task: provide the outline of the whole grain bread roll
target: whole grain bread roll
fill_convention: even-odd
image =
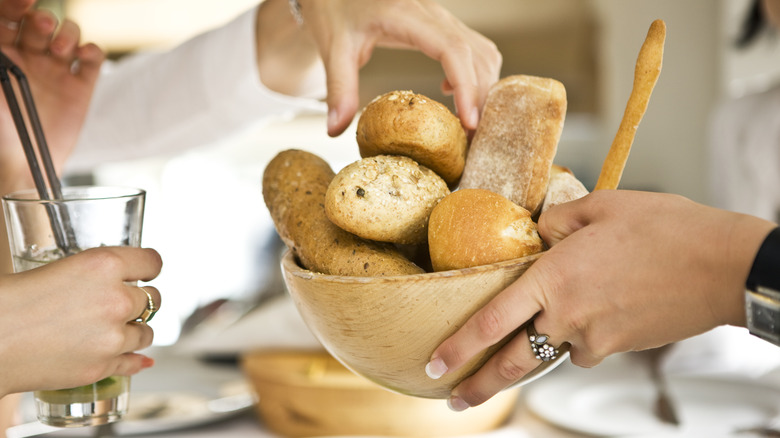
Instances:
[[[534,254],[543,250],[543,243],[529,211],[515,204],[502,196],[484,189],[460,189],[441,200],[431,213],[428,232],[430,257],[434,271],[451,270],[484,265]]]
[[[444,105],[423,95],[417,94],[411,91],[392,91],[376,98],[366,106],[359,117],[356,136],[361,156],[365,158],[378,155],[401,155],[409,157],[440,175],[451,186],[458,181],[464,168],[467,149],[467,136],[458,118]]]
[[[568,202],[582,197],[590,193],[569,168],[553,164],[545,198],[542,205],[541,212],[544,212],[553,206]]]
[[[325,200],[325,211],[330,221],[345,230],[365,239],[409,245],[420,244],[427,242],[427,225],[430,212],[439,200],[450,193],[445,181],[433,171],[404,156],[380,155],[359,160],[343,168],[334,178],[327,189]]]
[[[350,276],[389,276],[423,273],[422,269],[407,259],[390,244],[366,241],[334,225],[326,216],[324,206],[326,190],[335,174],[327,163],[316,155],[301,150],[288,150],[280,153],[269,162],[263,174],[263,196],[280,237],[295,254],[302,265],[309,270],[326,274]]]
[[[538,212],[546,192],[551,168],[563,127],[567,106],[566,92],[564,86],[554,79],[522,75],[514,75],[502,79],[491,87],[484,107],[482,116],[472,141],[459,188],[482,188],[498,193],[528,210],[534,215]]]

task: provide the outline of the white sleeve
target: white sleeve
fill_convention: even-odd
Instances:
[[[170,154],[211,143],[275,116],[286,117],[305,110],[324,111],[324,103],[314,99],[290,97],[268,90],[260,80],[256,65],[255,26],[256,8],[244,13],[226,25],[196,37],[167,52],[136,54],[112,64],[107,62],[98,82],[84,127],[75,151],[66,168],[67,172],[88,170],[96,164],[109,161],[138,158],[159,154]]]

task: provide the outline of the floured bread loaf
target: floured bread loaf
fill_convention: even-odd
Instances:
[[[458,181],[464,168],[467,148],[467,136],[458,118],[444,105],[425,96],[408,91],[394,91],[377,97],[364,108],[358,121],[356,137],[361,156],[365,158],[378,155],[400,155],[407,156],[438,174],[450,185]]]
[[[434,271],[451,270],[483,265],[522,257],[542,251],[543,243],[537,231],[536,225],[528,211],[502,196],[484,189],[460,189],[441,200],[431,213],[428,232],[431,261]]]
[[[331,182],[326,194],[325,205],[326,214],[332,222],[345,230],[365,239],[403,244],[418,244],[425,243],[427,239],[427,225],[430,212],[439,200],[450,193],[445,181],[431,170],[404,156],[381,155],[362,159],[343,168]]]
[[[543,202],[541,211],[543,212],[553,206],[568,202],[582,197],[590,193],[587,189],[575,176],[569,168],[553,164],[545,198]]]
[[[538,212],[546,192],[551,168],[563,127],[567,106],[565,86],[553,79],[521,75],[514,75],[502,79],[490,89],[484,108],[483,114],[470,147],[459,188],[482,188],[498,193],[528,210],[534,215]]]
[[[279,154],[268,163],[263,175],[263,196],[278,233],[287,246],[292,250],[305,268],[318,273],[351,276],[390,276],[423,273],[422,269],[407,259],[390,244],[366,241],[336,226],[327,218],[324,205],[326,189],[335,175],[329,165],[316,155],[301,150],[287,150]]]

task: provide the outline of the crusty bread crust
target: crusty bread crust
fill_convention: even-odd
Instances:
[[[535,214],[539,211],[548,184],[550,170],[563,127],[567,106],[566,92],[563,84],[553,79],[522,75],[504,77],[493,86],[489,92],[480,122],[473,138],[459,188],[482,188],[498,193]]]
[[[467,149],[467,136],[458,118],[444,105],[423,95],[416,94],[411,91],[392,91],[376,98],[366,106],[359,117],[356,136],[361,156],[365,158],[378,155],[402,155],[407,156],[440,175],[450,185],[457,182],[464,168]]]
[[[576,177],[570,169],[566,167],[553,164],[546,195],[542,205],[541,212],[544,212],[554,206],[578,199],[590,193],[585,186]]]
[[[484,189],[460,189],[441,200],[431,213],[429,224],[429,248],[433,270],[438,271],[458,269],[489,264],[522,257],[542,251],[543,243],[537,231],[536,225],[528,211],[502,196]]]
[[[331,182],[326,193],[325,210],[328,217],[333,223],[345,230],[365,239],[402,244],[421,244],[427,242],[427,225],[430,212],[439,200],[450,193],[445,181],[433,171],[404,156],[380,155],[359,160],[343,168]]]
[[[263,197],[280,237],[295,254],[304,267],[310,270],[326,274],[367,277],[401,275],[423,273],[422,269],[404,257],[392,245],[366,241],[334,225],[326,216],[324,206],[326,190],[335,174],[327,163],[316,155],[301,150],[287,150],[279,154],[268,163],[263,176]]]

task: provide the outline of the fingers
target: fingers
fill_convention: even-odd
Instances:
[[[324,56],[327,80],[327,92],[328,114],[327,124],[328,134],[333,137],[340,135],[349,125],[357,112],[359,103],[358,95],[360,62],[358,59],[359,55],[352,50],[345,49],[332,51]],[[346,47],[352,47],[350,42],[345,42]]]
[[[538,232],[547,245],[551,247],[558,243],[565,238],[589,224],[595,219],[596,215],[591,209],[599,195],[591,193],[582,198],[554,206],[541,214],[538,220],[537,225]]]
[[[15,43],[19,32],[24,15],[28,12],[35,2],[35,0],[5,0],[0,2],[0,45],[10,45]]]
[[[145,281],[150,281],[160,273],[162,266],[162,260],[158,252],[149,248],[121,247],[101,247],[86,250],[72,257],[90,257],[89,265],[100,272],[104,272],[119,276],[124,282]]]
[[[448,403],[452,410],[461,411],[469,407],[480,405],[502,390],[514,384],[541,364],[540,360],[535,358],[526,330],[522,330],[515,336],[500,350],[495,354],[473,375],[461,382],[453,391]]]
[[[70,20],[65,20],[60,27],[58,33],[51,38],[48,48],[51,55],[57,59],[66,62],[71,62],[76,59],[78,47],[80,40],[80,29],[77,24]]]
[[[76,74],[81,76],[88,81],[95,81],[99,75],[101,66],[105,58],[105,54],[96,44],[89,43],[82,46],[77,49],[75,58],[77,61],[76,67],[71,70]]]
[[[42,53],[47,51],[53,34],[57,27],[57,19],[49,10],[36,10],[27,15],[21,27],[18,43],[19,47],[28,51]]]
[[[433,378],[437,378],[447,372],[457,370],[478,353],[497,343],[528,321],[544,307],[536,298],[538,291],[537,280],[533,273],[533,265],[528,271],[476,313],[452,336],[443,342],[434,352],[426,372]]]
[[[117,357],[107,366],[108,370],[104,374],[107,376],[130,376],[136,374],[142,370],[150,367],[154,365],[154,360],[147,356],[135,353],[128,353]]]
[[[161,307],[161,295],[157,289],[151,286],[145,286],[141,287],[135,286],[127,286],[127,293],[133,304],[129,313],[126,317],[126,321],[134,321],[140,319],[148,310],[152,313],[147,318],[145,322],[148,322],[152,317]]]

